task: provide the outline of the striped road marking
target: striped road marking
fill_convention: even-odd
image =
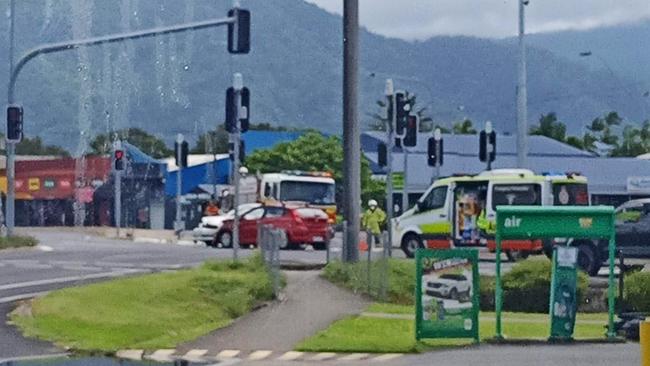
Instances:
[[[315,355],[308,359],[310,361],[322,361],[330,359],[336,357],[337,355],[336,353],[328,352],[323,352]]]
[[[182,358],[189,361],[195,362],[199,362],[203,361],[203,357],[207,354],[208,350],[202,349],[193,349],[189,351],[182,357]]]
[[[135,360],[140,361],[142,358],[144,351],[142,350],[121,350],[116,353],[116,357],[123,359]]]
[[[266,350],[260,350],[252,352],[248,357],[248,360],[253,361],[263,360],[272,354],[272,351]]]
[[[353,353],[339,358],[338,361],[357,361],[365,358],[369,356],[369,354],[367,353]]]
[[[159,349],[150,355],[146,357],[148,359],[159,362],[169,362],[173,361],[173,357],[171,356],[175,353],[175,349]]]
[[[225,359],[234,358],[241,352],[238,350],[223,350],[215,357],[219,359]]]
[[[304,352],[290,351],[285,353],[280,357],[276,360],[285,361],[292,361],[297,359],[304,355]]]
[[[389,354],[385,354],[372,358],[371,361],[374,362],[383,362],[391,360],[398,358],[402,356],[402,354],[396,353],[387,353]]]

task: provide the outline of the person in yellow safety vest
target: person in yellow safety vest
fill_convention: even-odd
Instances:
[[[378,206],[377,201],[371,199],[368,203],[369,208],[365,212],[362,217],[362,226],[366,231],[368,235],[368,246],[372,245],[372,238],[378,247],[381,243],[381,225],[385,222],[386,218],[386,214]]]
[[[481,211],[477,220],[477,226],[480,230],[489,235],[493,235],[496,233],[496,229],[494,223],[490,222],[486,217],[486,210],[484,207]]]

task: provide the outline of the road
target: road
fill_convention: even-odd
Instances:
[[[166,244],[136,243],[129,241],[109,239],[72,232],[59,232],[49,229],[29,229],[29,234],[38,238],[41,243],[38,248],[5,250],[0,252],[0,316],[4,316],[14,308],[17,300],[30,298],[51,290],[118,277],[168,270],[173,270],[195,266],[209,259],[232,258],[232,249],[216,249],[198,245],[185,246]],[[0,321],[0,359],[28,355],[57,353],[61,351],[46,343],[23,339],[12,327]],[[286,262],[313,263],[325,263],[326,255],[324,251],[303,250],[281,251],[281,259]],[[494,274],[494,256],[482,251],[479,267],[481,274]],[[331,254],[332,258],[340,257],[341,242],[338,238],[333,242]],[[247,249],[241,249],[242,258],[249,255],[254,251]],[[393,250],[394,257],[403,257],[401,250]],[[512,264],[506,262],[503,267],[506,272],[511,268]],[[382,252],[371,252],[374,257],[380,257]],[[366,258],[366,252],[361,252],[362,260]]]

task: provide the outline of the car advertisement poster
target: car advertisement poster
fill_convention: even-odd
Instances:
[[[416,339],[431,338],[474,338],[478,343],[479,337],[478,330],[479,296],[478,251],[474,249],[453,249],[439,250],[419,249],[416,253]]]

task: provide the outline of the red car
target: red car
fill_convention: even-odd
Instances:
[[[285,230],[287,235],[287,247],[297,247],[302,244],[311,244],[316,250],[324,250],[330,239],[330,227],[327,214],[318,208],[300,207],[268,206],[260,206],[240,215],[240,245],[257,245],[257,232],[258,225],[271,225]],[[226,220],[216,235],[216,242],[225,247],[230,247],[232,243],[233,220]]]

